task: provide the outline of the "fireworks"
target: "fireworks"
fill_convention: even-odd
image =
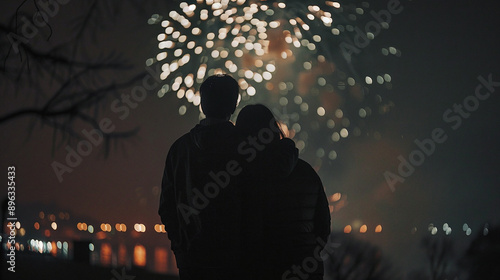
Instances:
[[[146,64],[160,63],[162,71],[160,78],[166,82],[158,92],[160,98],[168,94],[175,94],[183,103],[178,110],[182,116],[192,107],[199,107],[201,116],[199,87],[205,78],[216,73],[230,73],[238,82],[242,90],[239,101],[243,105],[247,103],[263,103],[271,107],[286,126],[301,152],[312,151],[318,159],[326,157],[333,161],[338,155],[332,145],[344,138],[361,135],[365,119],[371,115],[374,107],[383,114],[390,107],[390,103],[384,103],[380,94],[370,98],[366,97],[368,88],[375,82],[390,89],[391,75],[384,73],[372,78],[368,76],[361,78],[339,47],[342,42],[352,42],[354,32],[369,5],[365,2],[347,5],[332,1],[283,1],[199,0],[178,3],[178,8],[163,16],[156,14],[150,18],[149,24],[160,24],[164,31],[157,36],[159,52],[155,57],[147,60]],[[399,51],[392,47],[382,49],[382,55],[395,54]],[[373,39],[373,35],[368,32],[366,37]]]

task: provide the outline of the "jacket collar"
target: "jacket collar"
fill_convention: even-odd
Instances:
[[[200,121],[200,125],[205,126],[213,125],[218,124],[229,122],[229,121],[225,119],[213,118],[206,118]]]

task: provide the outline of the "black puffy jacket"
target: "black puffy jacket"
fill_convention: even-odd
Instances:
[[[323,271],[323,264],[319,253],[325,245],[330,231],[330,214],[327,200],[321,180],[313,168],[306,162],[299,159],[291,174],[285,179],[273,180],[264,185],[263,194],[264,199],[263,228],[263,255],[262,259],[263,275],[262,279],[322,279]]]

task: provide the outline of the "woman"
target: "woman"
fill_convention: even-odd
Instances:
[[[244,107],[239,114],[235,126],[251,137],[266,143],[257,157],[255,164],[269,165],[271,172],[255,178],[255,188],[248,191],[255,191],[252,201],[257,205],[252,213],[257,213],[258,217],[253,217],[252,225],[257,225],[259,220],[261,224],[261,234],[260,239],[254,238],[254,242],[259,242],[251,252],[248,264],[257,265],[254,270],[261,268],[261,279],[323,279],[323,264],[319,253],[326,242],[330,231],[330,217],[327,199],[320,179],[312,167],[300,158],[293,167],[289,163],[293,155],[288,147],[292,141],[285,137],[271,111],[263,105],[257,104]],[[272,137],[264,137],[272,131]],[[286,172],[287,165],[291,169]]]

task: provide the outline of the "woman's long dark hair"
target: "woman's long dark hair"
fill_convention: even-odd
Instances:
[[[238,115],[236,125],[241,130],[249,135],[258,136],[260,132],[266,129],[266,128],[271,130],[274,137],[273,142],[285,137],[285,136],[279,124],[270,109],[265,106],[261,104],[254,104],[252,105],[248,105],[243,108]]]

